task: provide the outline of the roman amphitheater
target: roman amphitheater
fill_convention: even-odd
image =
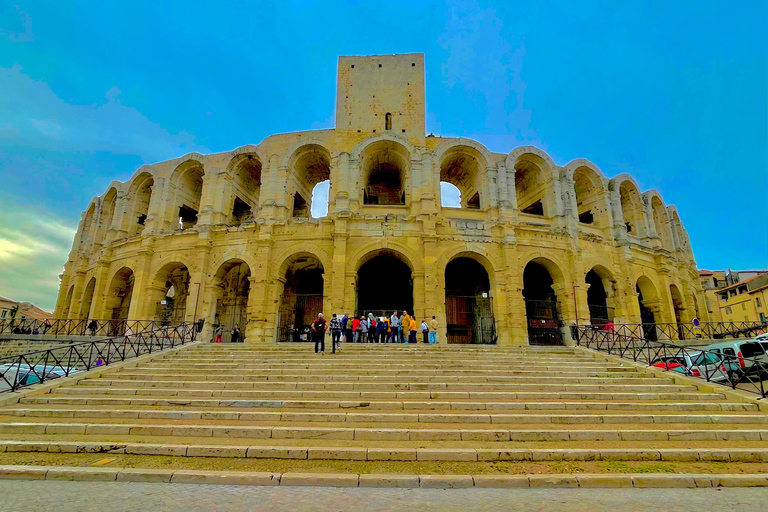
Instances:
[[[205,155],[195,153],[140,168],[127,183],[115,181],[85,209],[63,274],[55,318],[157,320],[163,322],[205,320],[204,339],[220,324],[228,333],[235,323],[244,328],[245,342],[257,344],[299,340],[315,313],[390,312],[394,309],[413,311],[418,319],[437,316],[440,343],[570,344],[572,324],[687,322],[706,313],[689,241],[675,206],[667,206],[656,190],[642,192],[629,174],[606,178],[596,165],[582,158],[559,167],[544,151],[530,146],[513,148],[508,154],[493,153],[474,140],[426,135],[424,55],[403,55],[338,58],[336,128],[279,134],[229,152]],[[445,206],[440,194],[458,188],[460,204]],[[310,213],[325,210],[323,187],[328,187],[327,214],[319,218]]]

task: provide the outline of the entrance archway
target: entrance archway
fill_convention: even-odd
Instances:
[[[679,289],[676,285],[672,284],[670,287],[670,291],[676,323],[677,323],[678,339],[685,339],[685,327],[684,322],[686,322],[686,310],[682,295]]]
[[[157,274],[150,290],[150,299],[154,307],[154,319],[164,324],[177,324],[185,321],[187,300],[189,291],[190,277],[187,267],[180,263],[175,262],[164,265]]]
[[[588,286],[587,291],[587,300],[591,325],[596,325],[601,326],[613,321],[614,316],[613,299],[613,289],[610,283],[610,276],[606,271],[595,267],[588,272],[585,278],[585,282]]]
[[[449,344],[492,344],[496,342],[489,277],[485,267],[477,261],[468,257],[459,257],[450,261],[446,267],[445,276],[445,297],[447,340]]]
[[[122,267],[113,277],[107,291],[105,308],[110,320],[109,334],[115,336],[124,335],[126,327],[126,321],[129,315],[135,278],[133,271],[127,267]]]
[[[222,264],[215,276],[216,311],[214,323],[223,327],[222,339],[227,342],[231,341],[232,330],[236,324],[241,332],[241,337],[245,334],[248,321],[247,314],[247,307],[250,288],[250,270],[247,264],[241,260],[231,260]]]
[[[383,251],[361,265],[357,273],[357,313],[364,314],[371,312],[378,316],[389,316],[395,310],[401,311],[405,310],[413,315],[413,284],[411,267],[393,252]]]
[[[562,323],[559,317],[557,297],[553,287],[554,281],[548,269],[541,263],[532,260],[526,265],[523,275],[523,294],[526,307],[526,313],[528,328],[528,336],[530,345],[563,345],[563,340],[560,329]]]
[[[278,321],[278,341],[310,341],[309,333],[311,324],[317,314],[323,311],[324,271],[322,264],[316,257],[310,254],[295,255],[284,264],[285,269],[282,275],[283,282]]]
[[[95,289],[96,278],[91,278],[88,283],[85,290],[81,304],[80,309],[79,318],[84,319],[90,318],[90,312]]]
[[[638,295],[638,301],[642,327],[645,339],[655,341],[658,339],[656,331],[656,320],[652,307],[658,303],[658,296],[655,287],[649,278],[642,276],[638,279],[636,286],[636,291]]]

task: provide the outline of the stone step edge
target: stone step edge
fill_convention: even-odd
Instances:
[[[544,488],[583,487],[587,488],[606,487],[671,488],[768,487],[768,475],[762,474],[743,475],[719,474],[573,474],[539,475],[423,475],[389,474],[301,473],[273,473],[145,469],[65,467],[45,466],[0,466],[0,479],[144,482],[267,486],[358,487],[422,488],[454,489],[459,488]]]
[[[764,429],[732,429],[638,430],[616,429],[563,430],[559,429],[546,430],[533,428],[528,429],[398,428],[334,427],[268,426],[140,424],[104,423],[32,423],[10,422],[0,424],[0,434],[53,435],[93,435],[180,436],[202,438],[224,437],[242,439],[319,439],[349,441],[468,441],[476,442],[567,441],[768,441],[768,432]]]
[[[759,448],[669,449],[628,448],[600,449],[531,449],[519,448],[497,449],[451,448],[411,448],[321,447],[282,446],[180,445],[144,443],[27,441],[0,441],[0,453],[32,452],[41,453],[101,453],[161,456],[310,460],[381,461],[459,461],[464,462],[529,461],[647,461],[768,463],[768,449]]]

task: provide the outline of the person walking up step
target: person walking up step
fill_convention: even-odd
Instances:
[[[324,339],[328,326],[326,321],[323,317],[323,313],[319,313],[311,325],[311,329],[315,343],[315,353],[317,354],[319,349],[321,354],[324,355],[325,343]],[[335,346],[333,351],[335,354]]]
[[[341,321],[334,312],[330,321],[330,329],[332,337],[333,348],[335,353],[335,349],[340,349],[340,345],[342,334],[342,326]]]

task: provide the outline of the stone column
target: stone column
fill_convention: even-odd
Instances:
[[[336,174],[335,183],[332,175],[331,184],[335,188],[334,197],[334,206],[336,214],[347,215],[350,210],[349,178],[350,160],[348,153],[342,153],[335,159],[335,164],[332,169],[332,173]]]
[[[259,240],[255,248],[255,260],[258,264],[251,269],[250,286],[247,309],[249,321],[246,334],[248,344],[273,342],[274,322],[279,306],[280,297],[274,293],[274,285],[278,277],[279,267],[271,270],[269,264],[271,258],[272,244],[268,236],[264,239]]]
[[[128,316],[128,320],[148,320],[154,318],[154,304],[151,304],[152,297],[150,287],[152,282],[153,276],[151,276],[151,263],[153,252],[150,247],[142,247],[136,258],[136,267],[134,270],[134,285],[131,297]]]
[[[437,296],[427,296],[425,292],[425,272],[421,271],[412,271],[413,288],[414,310],[410,314],[414,315],[420,324],[421,320],[425,318],[426,311],[437,309],[437,305],[441,302]]]
[[[132,213],[132,206],[127,200],[125,192],[121,191],[118,191],[116,197],[114,214],[113,215],[112,223],[107,232],[105,239],[105,244],[115,240],[125,238],[128,236],[128,232],[126,228],[130,220],[130,216]]]
[[[509,336],[507,340],[499,339],[500,344],[507,344],[517,346],[524,346],[529,344],[528,335],[526,309],[522,291],[523,287],[522,272],[515,245],[511,243],[504,243],[503,248],[504,261],[506,266],[505,276],[506,284],[505,288],[507,308],[507,320],[506,325],[500,324],[500,329],[509,331]]]

